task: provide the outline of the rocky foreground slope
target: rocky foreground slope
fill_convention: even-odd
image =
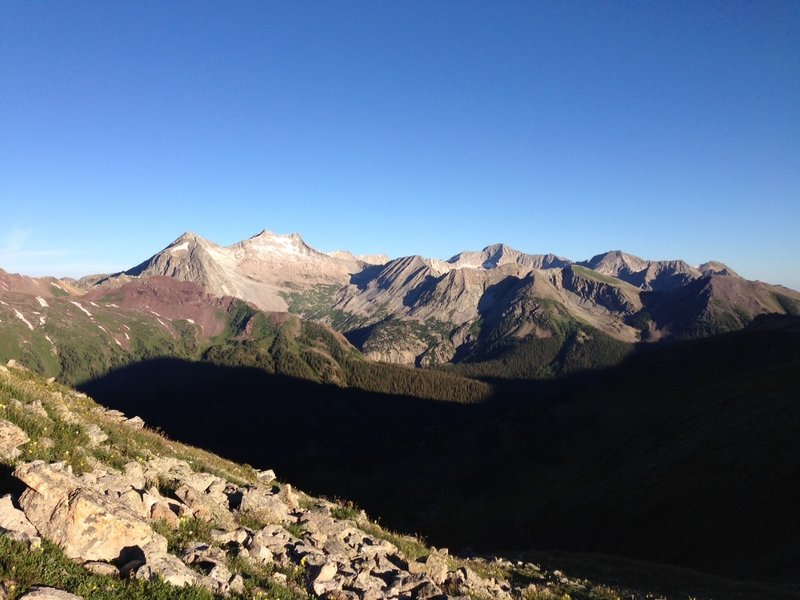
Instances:
[[[389,598],[651,598],[655,595],[614,589],[542,569],[533,563],[500,559],[463,559],[424,545],[419,540],[387,532],[351,505],[309,496],[277,481],[273,473],[231,463],[211,454],[169,440],[145,427],[141,419],[100,407],[86,396],[39,377],[13,363],[0,368],[0,598],[111,598],[182,598],[243,597],[368,599]]]

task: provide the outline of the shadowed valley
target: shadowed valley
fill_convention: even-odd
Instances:
[[[749,330],[701,340],[656,347],[635,354],[616,367],[552,381],[497,383],[491,399],[470,405],[383,394],[303,381],[250,368],[235,368],[162,359],[124,367],[81,386],[105,405],[138,414],[171,435],[257,466],[273,465],[294,482],[317,493],[350,498],[398,529],[423,533],[435,544],[493,552],[534,548],[617,554],[725,574],[734,578],[796,582],[800,521],[794,508],[800,500],[797,470],[800,387],[800,333],[795,319],[780,321],[760,320]]]

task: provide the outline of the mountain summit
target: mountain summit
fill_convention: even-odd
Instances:
[[[353,257],[331,256],[312,248],[296,233],[284,235],[272,233],[266,229],[251,237],[227,247],[220,246],[191,232],[186,232],[161,251],[139,265],[117,276],[140,277],[159,275],[200,284],[216,295],[235,296],[253,303],[263,310],[285,311],[289,308],[285,296],[290,290],[305,289],[318,285],[343,285],[352,273],[360,272],[366,263]]]

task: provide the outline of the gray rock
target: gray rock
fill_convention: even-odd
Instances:
[[[84,429],[89,441],[92,446],[97,446],[108,440],[108,436],[97,424],[91,423],[86,425]]]
[[[24,512],[14,507],[11,496],[9,494],[0,497],[0,530],[17,533],[23,539],[32,540],[38,537],[38,531],[25,515]]]
[[[47,587],[35,586],[26,594],[20,597],[20,600],[82,600],[82,597],[77,595],[66,592],[55,588]]]
[[[82,566],[89,571],[97,575],[106,576],[117,576],[121,573],[118,568],[112,564],[100,561],[89,561],[82,564]]]
[[[37,399],[24,406],[23,404],[25,410],[37,417],[46,419],[50,417],[49,416],[41,401],[42,400]]]
[[[30,438],[21,428],[7,420],[0,419],[0,458],[5,458],[10,459],[17,458],[21,453],[18,447],[28,442]]]
[[[313,569],[309,574],[310,580],[315,583],[318,583],[330,581],[338,573],[337,564],[332,561],[328,561],[318,567]]]
[[[185,505],[190,508],[194,517],[215,523],[217,527],[226,530],[235,530],[237,527],[232,514],[227,509],[216,502],[205,494],[184,483],[175,492],[175,496]]]
[[[175,556],[165,553],[154,553],[146,557],[146,563],[138,568],[135,572],[135,578],[151,581],[160,578],[169,583],[178,587],[183,587],[191,585],[202,585],[209,588],[213,587],[198,573],[194,571]]]
[[[447,561],[444,557],[437,554],[431,554],[417,561],[409,562],[408,567],[409,572],[422,574],[430,578],[436,585],[441,585],[446,580],[449,568]]]
[[[265,470],[257,470],[256,473],[258,480],[263,483],[269,483],[275,480],[276,476],[275,472],[271,469]]]
[[[152,504],[149,516],[150,520],[154,522],[163,522],[171,529],[177,529],[180,525],[180,520],[177,513],[169,503],[165,501],[159,501]]]
[[[122,420],[123,424],[124,424],[136,429],[141,429],[144,427],[145,423],[142,418],[138,416],[133,417]]]
[[[166,551],[167,540],[154,532],[149,525],[121,502],[94,490],[81,487],[81,483],[61,464],[47,465],[40,461],[18,466],[14,474],[30,487],[21,495],[19,503],[26,516],[42,536],[58,544],[71,559],[110,561],[117,560],[123,548],[134,546],[160,548]]]
[[[290,508],[279,495],[273,494],[262,487],[246,488],[242,493],[241,502],[238,510],[242,513],[251,515],[265,523],[274,524],[290,522]]]

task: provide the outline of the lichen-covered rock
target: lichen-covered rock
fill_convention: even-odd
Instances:
[[[49,465],[39,461],[17,467],[14,475],[30,487],[20,496],[20,505],[25,515],[42,536],[59,545],[69,557],[85,561],[90,560],[112,561],[117,559],[124,548],[134,546],[166,550],[167,544],[166,539],[155,533],[149,525],[120,501],[91,489],[81,487],[81,482],[62,466]]]

